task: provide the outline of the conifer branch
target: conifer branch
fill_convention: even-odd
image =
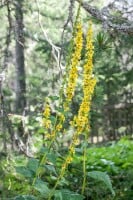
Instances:
[[[90,14],[95,18],[101,22],[102,22],[104,28],[105,28],[109,30],[110,30],[110,29],[115,31],[122,32],[129,34],[133,34],[133,21],[128,21],[121,23],[115,23],[113,19],[115,19],[112,15],[108,13],[108,11],[109,5],[100,10],[95,7],[90,5],[86,2],[82,2],[82,7]],[[80,2],[80,0],[77,0],[75,1]]]

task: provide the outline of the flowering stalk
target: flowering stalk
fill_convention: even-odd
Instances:
[[[78,69],[77,67],[79,63],[81,58],[81,54],[83,42],[83,39],[82,26],[80,22],[77,22],[76,24],[74,40],[74,51],[72,55],[71,62],[71,66],[69,71],[68,72],[68,77],[65,95],[66,95],[66,97],[65,101],[63,105],[63,110],[64,108],[65,113],[68,112],[70,105],[71,102],[74,95],[74,93],[76,86],[78,75]],[[64,176],[66,168],[67,168],[68,164],[72,162],[73,156],[73,155],[75,152],[75,151],[72,144],[69,149],[69,153],[66,158],[65,161],[62,166],[60,174],[52,191],[49,196],[48,200],[50,200],[53,194],[53,193],[61,179]]]
[[[82,47],[82,28],[81,23],[77,22],[75,30],[74,43],[74,51],[72,55],[71,62],[71,67],[69,73],[68,84],[66,87],[66,100],[64,104],[63,108],[65,112],[68,112],[69,108],[69,105],[74,94],[74,90],[75,90],[78,73],[76,72],[78,71],[77,66],[80,60]],[[59,112],[59,115],[57,115],[53,127],[52,126],[50,119],[50,107],[48,103],[46,103],[46,106],[43,115],[43,125],[45,128],[45,137],[50,140],[50,141],[47,148],[49,152],[56,138],[58,132],[62,129],[64,121],[65,121],[65,116],[64,114]],[[35,179],[34,177],[33,184],[34,184],[36,180],[40,173],[40,168],[42,164],[45,164],[47,157],[47,153],[45,153],[36,172]],[[59,104],[61,104],[61,99],[60,102]],[[61,89],[61,93],[63,92]],[[62,98],[62,94],[61,97],[59,98]],[[52,130],[49,129],[52,128]]]
[[[71,63],[71,67],[68,73],[69,73],[68,75],[68,79],[67,83],[68,82],[66,86],[66,90],[65,95],[66,95],[66,99],[64,103],[64,107],[63,105],[65,111],[68,111],[69,109],[69,105],[71,102],[74,95],[74,93],[76,86],[78,75],[78,69],[77,67],[79,63],[81,56],[82,47],[83,43],[83,39],[82,26],[80,22],[77,22],[76,27],[76,31],[74,41],[74,51],[72,55]]]
[[[63,177],[68,166],[72,161],[75,153],[75,147],[79,142],[79,135],[85,132],[85,141],[86,143],[88,138],[86,132],[88,132],[90,128],[88,124],[89,124],[89,114],[91,103],[92,96],[94,91],[94,88],[96,83],[96,79],[92,77],[94,76],[92,75],[93,67],[93,61],[94,47],[92,41],[92,35],[93,35],[92,31],[92,27],[91,23],[87,34],[86,53],[86,61],[83,67],[83,98],[77,116],[74,116],[74,118],[71,124],[75,129],[75,131],[72,138],[72,141],[69,147],[69,151],[67,156],[63,164],[62,165],[60,174],[52,191],[54,191],[59,183],[62,177]],[[72,98],[74,94],[75,83],[77,78],[77,66],[78,60],[79,59],[80,59],[79,53],[75,53],[73,56],[72,63],[73,68],[70,70],[68,86],[67,93],[67,103],[71,102]],[[85,144],[83,159],[83,177],[82,194],[84,193],[86,182],[86,146]],[[50,200],[52,196],[53,192],[49,196],[48,200]],[[80,48],[82,47],[78,44],[77,44],[76,48]],[[77,58],[75,62],[75,57],[76,59],[78,56],[78,59]]]
[[[94,52],[93,39],[93,34],[92,25],[90,22],[90,24],[87,35],[86,48],[86,61],[84,65],[84,74],[83,87],[83,91],[84,95],[83,100],[81,106],[79,110],[79,116],[82,117],[80,116],[84,117],[84,121],[85,120],[83,125],[85,128],[84,133],[85,131],[85,141],[86,143],[88,139],[87,135],[87,131],[88,133],[89,131],[87,127],[90,123],[89,122],[89,114],[91,103],[91,101],[94,90],[96,84],[96,80],[93,76],[92,74],[93,70],[93,56]],[[83,154],[83,179],[82,190],[82,194],[84,194],[86,182],[86,153],[87,147],[85,143]]]

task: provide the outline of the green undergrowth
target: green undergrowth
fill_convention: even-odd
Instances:
[[[83,177],[82,174],[82,165],[83,157],[82,152],[84,148],[81,144],[76,150],[76,153],[73,162],[69,165],[65,175],[56,189],[53,193],[52,199],[57,200],[80,200],[84,199],[89,200],[111,200],[132,200],[133,198],[133,141],[125,138],[124,138],[117,142],[111,142],[101,147],[94,146],[90,148],[88,144],[86,161],[87,163],[87,183],[84,195],[81,194],[81,189]],[[56,152],[51,152],[53,151],[47,153],[47,163],[41,166],[40,169],[41,178],[37,179],[34,185],[32,185],[33,179],[39,164],[39,161],[44,153],[47,152],[47,148],[43,147],[36,155],[35,158],[28,158],[22,155],[4,158],[1,160],[0,173],[0,200],[43,200],[48,199],[48,196],[52,189],[57,179],[60,170],[61,164],[67,153],[65,149],[61,149],[60,151]]]

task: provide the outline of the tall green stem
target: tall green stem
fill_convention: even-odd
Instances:
[[[83,179],[82,188],[82,192],[81,190],[82,196],[84,194],[86,185],[86,179],[87,175],[86,172],[86,160],[87,154],[86,156],[87,152],[87,141],[88,137],[87,139],[87,133],[85,133],[85,142],[84,140],[85,144],[83,152]]]

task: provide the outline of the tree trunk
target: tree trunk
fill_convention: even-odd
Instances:
[[[15,48],[16,70],[16,100],[15,109],[17,114],[21,115],[25,115],[26,99],[26,81],[25,68],[24,45],[24,33],[23,14],[23,4],[24,0],[15,0],[14,4],[15,8],[15,39],[16,41]],[[19,147],[20,151],[25,152],[27,148],[28,142],[27,144],[28,139],[28,135],[26,133],[25,135],[24,124],[22,120],[18,125],[16,142],[18,147]]]
[[[16,0],[15,3],[15,34],[16,44],[15,48],[16,66],[16,106],[15,104],[16,113],[21,114],[22,114],[26,105],[26,89],[25,72],[24,55],[24,36],[23,31],[24,27],[23,22],[23,9],[22,11],[23,5],[23,0]]]

